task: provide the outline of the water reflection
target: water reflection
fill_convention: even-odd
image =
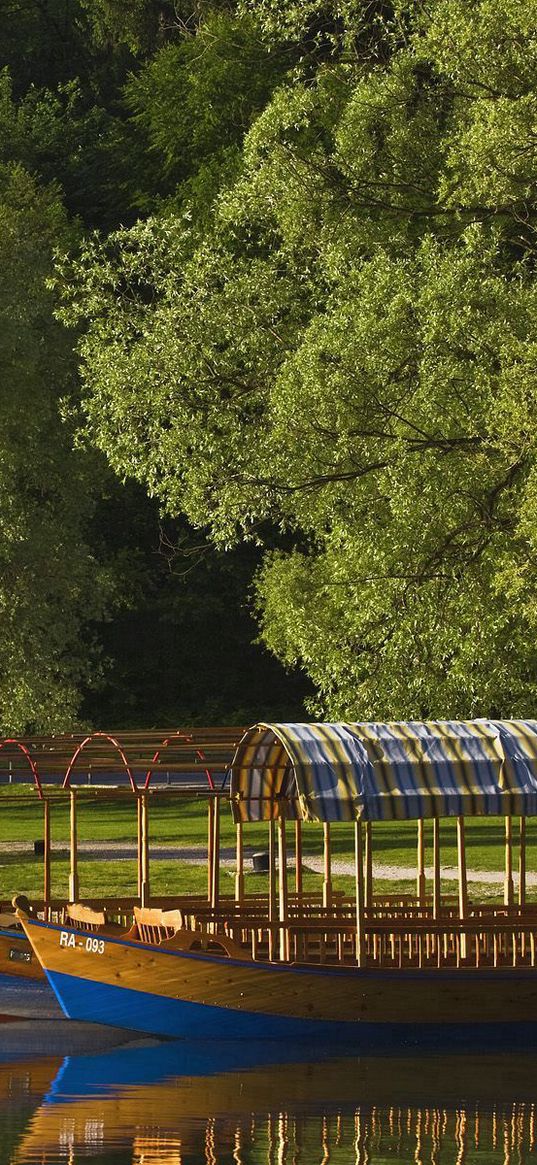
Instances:
[[[277,1051],[267,1046],[193,1045],[182,1043],[124,1049],[98,1056],[67,1057],[61,1065],[51,1060],[32,1066],[11,1066],[11,1094],[4,1097],[5,1112],[17,1110],[16,1089],[26,1077],[33,1097],[41,1086],[44,1094],[5,1159],[12,1165],[72,1165],[84,1160],[121,1165],[308,1165],[384,1165],[388,1162],[421,1165],[528,1165],[535,1150],[537,1087],[537,1055],[353,1057],[319,1059],[318,1050],[308,1049],[299,1061],[296,1050],[288,1049],[285,1062],[273,1063]]]

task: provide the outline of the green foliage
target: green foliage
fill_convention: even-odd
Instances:
[[[534,569],[537,520],[534,374],[537,306],[533,281],[536,177],[534,140],[535,54],[524,51],[534,34],[532,3],[438,0],[426,10],[408,3],[388,12],[377,5],[324,6],[321,19],[338,27],[340,52],[312,73],[289,75],[246,136],[238,181],[219,198],[216,221],[194,242],[184,219],[169,215],[85,247],[79,260],[62,268],[68,320],[87,326],[81,345],[88,430],[117,472],[142,481],[172,514],[184,513],[224,545],[249,537],[267,548],[256,591],[264,640],[287,664],[304,666],[317,688],[316,712],[341,717],[529,715],[536,696]],[[257,6],[266,32],[280,39],[305,32],[291,21],[314,18],[313,7]]]
[[[71,234],[55,189],[41,189],[22,167],[0,167],[0,363],[3,388],[0,471],[1,520],[0,525],[0,724],[2,733],[28,728],[53,730],[68,727],[76,715],[80,684],[98,664],[87,635],[89,622],[102,617],[116,585],[106,566],[96,560],[84,538],[95,504],[96,459],[72,451],[70,430],[60,422],[59,401],[73,383],[73,358],[65,335],[52,316],[52,296],[45,283],[52,269],[52,248],[60,237],[67,243]]]
[[[537,29],[531,3],[516,4],[509,0],[485,0],[474,6],[455,0],[438,0],[434,19],[421,45],[421,51],[434,59],[436,69],[449,78],[454,94],[453,128],[447,136],[448,153],[446,168],[440,187],[440,196],[448,205],[482,209],[489,213],[515,215],[520,218],[521,234],[526,237],[525,223],[532,215],[535,199],[535,175],[537,163],[534,130],[537,107]]]
[[[255,115],[261,111],[282,73],[282,59],[278,53],[270,54],[257,35],[252,20],[245,17],[239,20],[231,13],[214,11],[207,14],[196,33],[163,48],[130,80],[125,92],[127,103],[165,177],[170,191],[176,186],[176,199],[181,204],[193,202],[199,213],[206,217],[223,182],[228,183],[238,167],[240,144]]]
[[[216,12],[231,13],[235,10],[234,0],[129,0],[128,5],[122,0],[80,0],[96,43],[110,49],[125,45],[135,57],[150,57],[169,41],[175,41],[179,38],[194,38],[208,14]]]
[[[66,81],[76,75],[84,66],[88,46],[84,44],[83,13],[79,0],[27,0],[23,3],[18,0],[0,0],[0,23],[2,30],[0,53],[0,67],[8,67],[13,77],[17,96],[22,95],[32,83],[37,87],[52,85]]]
[[[236,174],[241,137],[282,71],[276,54],[270,57],[248,18],[235,21],[226,4],[206,9],[144,0],[127,6],[110,0],[46,0],[22,5],[0,0],[2,35],[0,56],[0,357],[5,388],[1,403],[0,730],[69,728],[80,719],[102,725],[254,720],[259,711],[300,714],[303,685],[287,678],[275,660],[253,642],[257,630],[245,602],[256,560],[250,549],[220,556],[182,520],[164,535],[165,551],[158,547],[162,528],[156,504],[142,492],[113,478],[102,458],[90,449],[73,448],[79,395],[73,337],[54,319],[55,295],[50,284],[53,251],[71,252],[85,227],[107,231],[168,199],[191,217],[209,220],[215,194]],[[143,273],[131,273],[143,297]]]
[[[30,0],[24,5],[7,0],[0,0],[2,39],[0,46],[0,159],[7,163],[20,162],[32,173],[47,182],[54,181],[61,185],[65,205],[71,215],[79,215],[88,226],[109,229],[119,224],[132,224],[135,209],[154,194],[154,181],[144,165],[145,144],[121,105],[121,92],[134,59],[123,45],[101,45],[94,40],[90,18],[80,0]]]
[[[134,205],[145,199],[143,151],[139,135],[132,124],[87,99],[77,81],[69,81],[53,90],[32,88],[17,102],[13,99],[11,78],[5,69],[0,75],[0,159],[7,163],[18,161],[46,183],[54,181],[60,185],[64,203],[70,214],[79,216],[88,227],[110,228],[119,222],[132,222]]]
[[[156,48],[177,25],[178,12],[177,5],[171,0],[129,0],[128,5],[122,0],[81,0],[82,7],[85,11],[96,42],[106,47],[121,45],[126,45],[133,54],[147,53]]]
[[[30,88],[52,90],[78,78],[84,90],[103,101],[111,102],[134,59],[126,44],[127,38],[120,35],[101,36],[105,18],[100,13],[115,6],[106,0],[5,0],[0,0],[0,24],[2,31],[0,46],[0,68],[7,68],[12,78],[16,99],[23,97]],[[129,0],[129,4],[120,6],[127,12],[132,10],[134,19],[135,4]],[[142,8],[152,7],[149,0]],[[126,25],[129,21],[122,19],[121,24]]]
[[[348,62],[360,71],[386,62],[395,48],[406,42],[410,34],[412,15],[421,8],[420,0],[340,0],[336,3],[332,0],[238,0],[238,11],[251,14],[267,44],[284,47],[292,60],[299,62],[301,70],[309,74],[318,66],[333,61]]]

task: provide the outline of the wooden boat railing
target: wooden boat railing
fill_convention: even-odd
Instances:
[[[381,969],[462,967],[536,967],[537,917],[524,921],[505,917],[462,920],[454,917],[438,921],[423,919],[365,922],[363,966]],[[269,925],[257,919],[242,919],[239,932],[234,924],[228,924],[227,930],[234,939],[241,938],[243,948],[245,934],[249,934],[252,959],[257,960],[271,958],[276,962],[279,948],[277,937],[283,931],[287,939],[289,961],[331,963],[338,965],[356,964],[357,955],[357,931],[356,922],[324,919],[290,920]]]
[[[208,950],[231,957],[261,961],[357,965],[358,929],[347,900],[342,899],[328,909],[316,902],[309,902],[309,911],[300,910],[298,902],[285,920],[267,920],[264,898],[254,896],[239,909],[231,900],[216,911],[188,898],[171,910],[133,907],[129,935],[148,945],[169,945],[184,950]],[[454,909],[444,907],[441,918],[433,919],[431,906],[406,903],[402,913],[389,906],[367,908],[363,929],[363,966],[384,970],[412,968],[534,968],[537,964],[537,905],[510,906],[491,903],[472,905],[470,917],[462,919]],[[118,925],[105,910],[95,910],[85,904],[71,904],[65,908],[63,922],[83,930],[116,930]]]
[[[212,908],[204,895],[156,896],[152,899],[152,907],[165,910],[179,909],[183,916],[182,926],[220,925],[228,920],[260,914],[264,919],[268,920],[268,897],[262,894],[247,895],[239,905],[232,896],[221,897],[218,909]],[[355,903],[351,897],[342,895],[335,899],[329,907],[323,907],[320,895],[289,895],[288,910],[289,920],[298,917],[355,919]],[[364,922],[395,919],[434,918],[433,902],[418,903],[409,897],[396,896],[392,899],[383,896],[374,900],[372,906],[364,908]],[[507,918],[526,922],[537,917],[537,902],[507,906],[496,902],[482,903],[468,903],[468,920],[475,918]],[[85,898],[83,906],[98,911],[105,910],[107,923],[115,923],[126,928],[131,927],[135,907],[140,904],[137,897],[106,898]],[[58,924],[67,921],[70,905],[59,899],[51,902],[48,907],[49,920]],[[458,905],[443,899],[440,918],[459,918]],[[44,903],[33,901],[33,913],[42,918],[45,912]],[[6,904],[0,906],[7,918],[13,919],[13,908]]]

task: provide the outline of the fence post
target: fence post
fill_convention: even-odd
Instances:
[[[331,865],[331,847],[330,824],[327,822],[323,822],[323,867],[324,871],[323,888],[323,907],[328,909],[332,904],[332,888]]]
[[[280,961],[289,961],[290,952],[289,945],[288,912],[287,862],[286,825],[285,819],[281,815],[278,819],[278,858],[279,892],[280,954]]]
[[[523,907],[526,901],[526,821],[525,817],[520,817],[519,848],[519,877],[518,900],[520,906]]]
[[[276,904],[276,852],[275,821],[271,818],[269,822],[269,959],[274,961],[275,953],[275,924],[277,915]]]
[[[236,865],[235,888],[235,899],[238,905],[242,905],[244,897],[244,859],[243,836],[243,825],[241,821],[236,822]]]
[[[425,906],[426,898],[425,858],[424,823],[423,819],[418,819],[417,826],[417,901],[420,906]]]
[[[460,815],[457,819],[457,838],[458,860],[458,882],[459,914],[461,919],[466,919],[468,914],[467,878],[465,844],[465,832],[464,817]],[[460,950],[462,958],[466,958],[467,950],[466,936],[463,932],[460,939]]]
[[[440,824],[438,816],[433,818],[433,916],[434,920],[438,920],[440,915],[441,903],[441,886],[440,863]]]

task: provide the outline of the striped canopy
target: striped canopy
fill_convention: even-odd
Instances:
[[[335,724],[258,724],[248,731],[239,744],[231,767],[231,796],[235,821],[269,820],[280,815],[309,821],[398,820],[467,815],[537,815],[537,721],[475,721],[460,721]]]

